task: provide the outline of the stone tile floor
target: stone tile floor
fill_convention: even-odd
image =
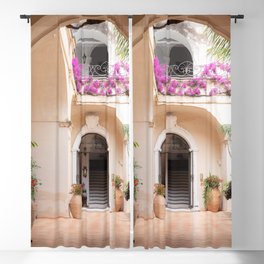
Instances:
[[[66,218],[57,218],[53,219],[49,218],[39,218],[35,220],[32,229],[32,247],[56,247],[60,246],[71,247],[76,247],[78,248],[82,246],[93,247],[105,247],[110,245],[113,248],[129,248],[129,214],[122,212],[118,212],[112,213],[108,212],[93,212],[83,211],[82,215],[82,219]]]
[[[149,220],[145,220],[142,218],[138,218],[135,224],[134,236],[135,242],[135,246],[141,246],[148,248],[158,247],[163,248],[166,246],[174,248],[183,248],[202,247],[200,248],[210,247],[217,248],[222,247],[226,248],[231,247],[232,241],[231,237],[232,231],[231,213],[221,211],[216,213],[207,211],[195,212],[177,212],[167,211],[165,219],[163,220],[156,218]]]
[[[146,221],[142,218],[137,218],[134,228],[134,236],[135,246],[142,246],[146,248],[151,248],[156,247],[165,248],[166,246],[174,248],[209,247],[217,248],[221,247],[226,248],[231,247],[231,238],[232,228],[231,213],[223,212],[214,213],[210,212],[177,212],[167,211],[165,220],[154,218]],[[92,247],[104,247],[109,246],[112,248],[129,248],[129,214],[122,212],[118,212],[112,213],[108,212],[95,212],[83,211],[82,219],[64,218],[58,218],[54,219],[48,218],[39,218],[35,220],[32,229],[32,247],[56,247],[61,246],[78,248],[83,246]]]

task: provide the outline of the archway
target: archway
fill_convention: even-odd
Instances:
[[[185,151],[186,151],[185,157],[187,156],[189,159],[188,163],[189,169],[188,171],[189,175],[190,185],[189,183],[190,189],[190,199],[188,208],[199,209],[198,188],[199,180],[198,182],[197,161],[198,148],[195,140],[191,134],[186,130],[177,124],[177,120],[176,116],[172,114],[168,114],[166,117],[166,128],[160,134],[157,139],[154,150],[154,175],[156,183],[161,183],[162,177],[161,173],[162,173],[161,159],[164,145],[162,144],[166,141],[167,135],[171,134],[176,136],[176,140],[178,138],[179,143],[185,146]],[[166,186],[166,181],[163,181],[165,184]],[[188,151],[189,157],[187,154]]]
[[[108,148],[106,140],[103,136],[95,133],[89,133],[82,136],[82,137],[79,149],[78,156],[77,173],[76,178],[77,176],[76,182],[82,184],[84,189],[82,197],[82,206],[93,209],[104,209],[109,206],[108,191],[108,177],[109,179],[108,170]]]
[[[171,133],[167,133],[164,141],[161,147],[160,158],[160,169],[159,182],[165,185],[166,189],[166,203],[168,208],[177,209],[185,209],[193,207],[192,202],[193,183],[192,178],[192,153],[188,144],[183,138],[175,134]]]
[[[82,147],[82,140],[85,136],[90,134],[95,135],[99,138],[101,142],[104,142],[105,148],[102,149],[107,153],[107,175],[112,175],[111,174],[113,170],[111,167],[111,161],[113,161],[113,157],[109,142],[109,137],[106,132],[105,128],[99,124],[99,117],[96,115],[91,114],[91,115],[88,114],[85,119],[86,124],[82,128],[78,134],[73,144],[72,149],[72,183],[80,182],[80,176],[83,171],[80,171],[80,158],[79,160],[81,150],[80,147]],[[107,176],[108,182],[106,183],[107,187],[107,206],[93,206],[88,208],[99,208],[97,209],[109,207],[111,210],[113,203],[113,199],[111,193],[111,177]],[[88,172],[88,167],[86,166],[87,174]],[[83,145],[83,152],[85,152]],[[86,153],[87,151],[87,145],[86,147]],[[96,158],[96,154],[95,156],[94,158]],[[88,189],[87,192],[88,194]]]

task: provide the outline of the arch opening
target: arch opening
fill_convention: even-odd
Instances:
[[[109,187],[108,158],[108,148],[106,140],[104,137],[96,133],[88,133],[82,136],[77,157],[77,166],[76,183],[83,184],[82,205],[83,207],[93,209],[106,209],[109,205],[109,196],[108,191]]]
[[[166,195],[165,193],[167,207],[173,209],[187,209],[193,207],[192,202],[192,153],[189,144],[180,136],[176,134],[172,133],[167,133],[164,142],[162,143],[159,160],[160,166],[159,182],[165,185]]]

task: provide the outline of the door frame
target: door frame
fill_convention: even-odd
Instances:
[[[107,133],[106,129],[99,124],[99,116],[91,114],[90,116],[90,114],[86,116],[85,121],[86,123],[81,129],[77,135],[73,144],[72,149],[72,184],[77,183],[77,156],[80,149],[79,149],[82,137],[87,134],[98,134],[103,137],[105,138],[107,146],[108,146],[107,152],[108,152],[108,200],[110,211],[112,211],[114,207],[114,200],[113,195],[111,195],[112,191],[111,186],[111,178],[109,175],[112,175],[113,171],[113,168],[109,166],[111,165],[109,164],[114,164],[114,159],[115,161],[113,154],[111,150],[113,146],[110,146],[110,143],[109,136]]]
[[[189,151],[192,152],[192,169],[190,173],[191,173],[192,184],[191,185],[193,189],[192,192],[191,196],[192,200],[191,202],[193,206],[194,209],[198,209],[200,208],[198,196],[198,191],[199,183],[197,167],[197,158],[199,149],[198,148],[195,140],[191,134],[186,130],[178,125],[175,121],[172,126],[170,126],[162,131],[158,137],[154,148],[154,179],[155,183],[158,183],[160,178],[160,154],[162,145],[165,139],[167,134],[175,134],[183,138],[188,144],[190,148]],[[170,124],[171,124],[170,120],[167,120],[170,122],[166,122]],[[166,117],[170,119],[171,116]],[[174,117],[173,115],[172,118]]]

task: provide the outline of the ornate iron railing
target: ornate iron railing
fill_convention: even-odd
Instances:
[[[166,74],[166,75],[176,79],[186,79],[196,77],[200,77],[204,70],[204,66],[206,65],[193,65],[193,62],[187,61],[186,61],[176,65],[165,65],[166,69],[165,68]],[[222,72],[217,75],[224,77],[226,77],[228,74],[226,72]]]
[[[193,67],[193,63],[189,61],[185,61],[177,65],[166,65],[167,69],[166,70],[168,75],[172,77],[186,78],[193,77],[194,71]]]
[[[106,77],[110,74],[109,71],[109,65],[107,61],[106,61],[98,65],[86,65],[84,64],[82,68],[82,76],[85,77],[89,76],[98,77]]]
[[[114,75],[118,70],[118,74],[125,77],[126,75],[127,77],[127,72],[122,69],[117,69],[117,64],[111,65],[109,65],[107,61],[97,65],[88,65],[82,64],[82,77],[85,78],[89,76],[91,76],[98,79],[102,78],[106,78],[109,76]]]

